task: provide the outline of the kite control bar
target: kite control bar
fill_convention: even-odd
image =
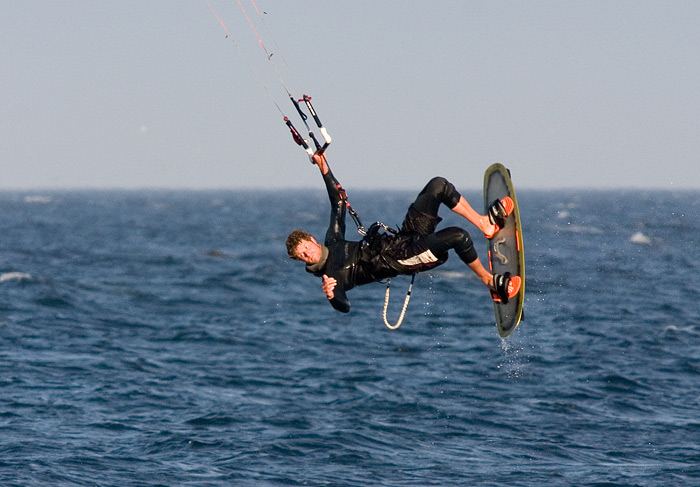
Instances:
[[[290,94],[290,100],[296,109],[306,128],[309,136],[313,142],[316,149],[316,153],[323,154],[332,141],[332,139],[323,125],[311,102],[312,98],[305,93],[301,99],[297,100]],[[294,126],[286,115],[283,119],[290,131],[294,141],[303,148],[313,163],[313,158],[314,152],[310,147],[308,141],[302,137],[298,130]],[[308,117],[301,107],[299,102],[304,102],[309,112],[313,118],[324,140],[324,144],[321,145],[307,122]]]
[[[318,150],[322,152],[329,146],[332,141],[332,139],[323,125],[311,103],[312,98],[308,95],[304,94],[302,99],[306,105],[309,112],[312,116],[323,137],[324,141],[324,145],[320,147],[318,142],[312,132],[309,132],[309,136],[313,139]]]
[[[296,100],[290,93],[290,99],[307,129],[309,136],[312,140],[316,149],[315,153],[309,145],[308,141],[304,139],[288,117],[284,116],[283,119],[289,129],[295,143],[302,147],[309,157],[313,165],[314,162],[313,157],[315,154],[322,155],[328,147],[332,141],[330,136],[321,121],[311,102],[312,98],[307,95],[303,95],[302,99]],[[363,225],[358,214],[351,205],[348,199],[346,191],[339,183],[336,188],[340,198],[340,203],[345,205],[358,230],[358,233],[364,236],[367,231]],[[313,118],[324,140],[324,144],[322,146],[309,126],[307,122],[308,117],[299,104],[300,102],[304,102],[309,113]]]

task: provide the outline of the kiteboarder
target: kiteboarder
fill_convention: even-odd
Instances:
[[[306,271],[322,279],[321,289],[335,310],[349,313],[350,305],[346,292],[355,286],[390,278],[400,274],[413,274],[435,268],[447,260],[448,250],[452,249],[490,291],[494,302],[506,302],[520,291],[521,277],[508,274],[492,274],[480,263],[469,233],[464,229],[454,226],[435,231],[441,219],[437,214],[441,203],[473,224],[489,239],[494,237],[503,225],[503,221],[513,210],[513,202],[508,196],[494,202],[486,215],[479,214],[446,178],[436,177],[430,180],[409,207],[401,228],[396,230],[378,222],[372,225],[360,241],[345,240],[345,212],[350,207],[345,192],[331,171],[321,149],[312,156],[312,162],[318,166],[324,181],[331,204],[330,223],[322,245],[312,234],[302,230],[292,230],[286,241],[288,256],[306,263]]]

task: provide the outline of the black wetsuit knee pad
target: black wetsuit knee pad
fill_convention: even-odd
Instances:
[[[426,237],[426,243],[433,254],[437,255],[446,253],[449,249],[453,249],[464,263],[469,264],[478,258],[474,245],[469,233],[464,229],[457,227],[448,227],[433,234]]]
[[[427,193],[432,195],[439,201],[447,206],[451,209],[455,207],[459,201],[461,194],[458,192],[453,184],[445,178],[439,176],[431,179],[427,184],[422,193]]]

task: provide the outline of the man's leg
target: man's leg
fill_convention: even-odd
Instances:
[[[454,212],[468,220],[480,230],[483,234],[491,235],[494,231],[495,225],[490,222],[488,216],[479,214],[476,210],[474,210],[467,200],[461,196],[456,206],[450,209]]]
[[[448,180],[442,177],[435,177],[429,181],[417,197],[407,215],[407,220],[416,218],[415,212],[428,216],[425,220],[434,219],[434,224],[431,229],[428,225],[414,225],[407,228],[425,235],[434,231],[435,227],[439,221],[438,212],[440,204],[444,204],[452,211],[469,221],[484,233],[492,232],[494,227],[486,215],[479,214]],[[406,221],[403,227],[406,228]]]
[[[482,283],[492,291],[495,290],[494,274],[485,268],[479,260],[472,241],[468,232],[463,229],[456,227],[448,227],[424,238],[423,242],[434,255],[441,256],[443,260],[447,260],[445,255],[449,249],[454,250],[459,257],[472,271]],[[507,292],[511,297],[517,293],[520,287],[520,282],[519,277],[515,276],[508,281]]]
[[[486,286],[490,286],[492,281],[492,274],[482,265],[474,248],[473,242],[468,232],[458,227],[448,227],[425,237],[424,242],[430,251],[436,256],[445,254],[450,250],[454,250],[459,257],[476,275]]]
[[[458,203],[461,196],[452,183],[446,179],[441,177],[436,177],[431,179],[421,191],[412,205],[418,212],[437,217],[440,204],[444,204],[449,208],[455,207]]]
[[[483,284],[490,288],[492,286],[493,274],[486,269],[478,258],[468,264],[469,267],[475,274]]]

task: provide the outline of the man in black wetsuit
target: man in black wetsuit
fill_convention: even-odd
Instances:
[[[331,205],[330,223],[322,246],[313,235],[301,230],[292,231],[286,241],[287,250],[290,257],[305,262],[307,271],[322,278],[322,290],[332,305],[337,311],[348,312],[351,308],[345,292],[355,286],[374,282],[401,274],[411,274],[428,270],[443,264],[447,259],[448,250],[453,249],[461,259],[489,289],[493,300],[506,302],[520,291],[521,281],[519,276],[491,274],[480,262],[469,234],[459,227],[449,227],[436,232],[436,226],[442,220],[438,215],[439,204],[444,204],[454,212],[468,220],[483,232],[486,238],[493,238],[503,224],[502,220],[513,210],[513,202],[507,197],[495,203],[486,216],[479,214],[455,188],[453,184],[441,177],[432,178],[409,208],[399,233],[380,233],[370,231],[362,241],[345,241],[345,223],[346,205],[342,188],[331,172],[323,154],[315,154],[312,161],[319,167],[327,189]]]

